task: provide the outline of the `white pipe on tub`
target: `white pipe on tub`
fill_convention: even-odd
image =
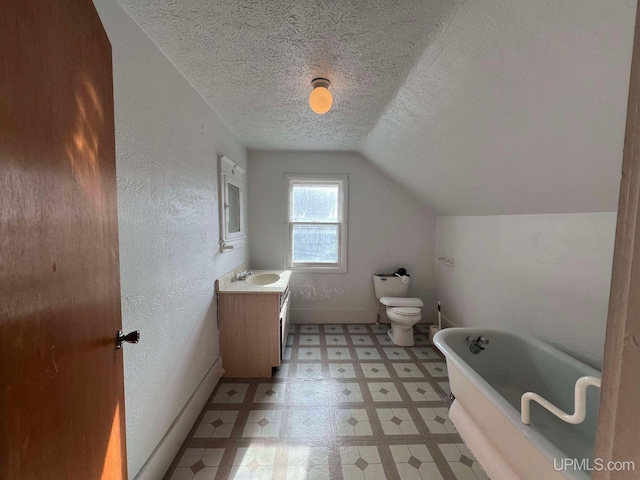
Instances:
[[[521,402],[521,421],[528,426],[530,423],[530,402],[535,401],[564,421],[571,424],[578,424],[584,421],[586,414],[586,390],[588,386],[594,386],[601,387],[601,379],[591,376],[583,376],[576,381],[575,388],[575,413],[571,415],[560,409],[541,396],[533,392],[527,392],[522,395]]]

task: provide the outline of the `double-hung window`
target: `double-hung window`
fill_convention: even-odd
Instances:
[[[287,246],[286,268],[298,271],[334,273],[345,273],[347,269],[347,211],[348,177],[344,175],[297,175],[287,174],[285,177],[288,189]]]

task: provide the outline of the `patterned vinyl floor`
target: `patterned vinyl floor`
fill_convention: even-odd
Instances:
[[[415,331],[416,346],[403,348],[395,346],[386,334],[389,325],[291,325],[284,362],[271,379],[222,379],[212,395],[166,475],[165,480],[281,480],[384,480],[482,480],[487,478],[462,441],[448,418],[447,402],[449,387],[445,362],[439,351],[429,343],[426,333],[429,325],[418,324]]]

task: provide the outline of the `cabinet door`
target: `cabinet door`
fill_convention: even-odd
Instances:
[[[279,298],[277,294],[225,294],[219,296],[220,349],[226,377],[256,377],[265,378],[271,376],[271,368],[280,364]]]
[[[288,335],[289,326],[290,298],[288,294],[281,309],[281,333],[281,358],[283,360],[286,346]]]

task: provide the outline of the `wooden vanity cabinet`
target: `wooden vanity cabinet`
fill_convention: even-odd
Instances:
[[[218,293],[218,315],[220,350],[225,377],[272,377],[272,367],[280,366],[284,352],[288,335],[289,303],[289,287],[282,293]]]

